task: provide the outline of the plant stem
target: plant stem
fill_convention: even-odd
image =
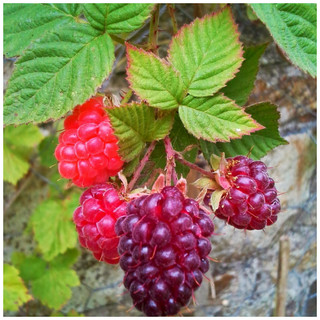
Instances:
[[[195,170],[208,177],[212,179],[215,179],[215,175],[211,172],[205,170],[197,166],[197,165],[190,162],[184,159],[182,155],[179,152],[175,151],[175,159],[182,163],[184,165],[189,167],[190,168]]]
[[[178,29],[177,23],[175,15],[175,11],[174,4],[167,4],[167,9],[168,7],[169,14],[171,18],[172,25],[173,31],[173,35],[175,35],[177,33]]]
[[[148,42],[150,46],[150,52],[151,50],[154,54],[158,54],[158,46],[157,48],[158,35],[159,15],[159,4],[157,4],[154,11],[150,21],[149,37],[149,41]]]
[[[173,178],[175,184],[177,182],[175,181],[177,176],[174,168],[175,166],[175,151],[172,146],[169,136],[166,136],[164,140],[164,143],[167,156],[166,173],[166,184],[167,186],[171,185],[171,179]]]
[[[127,103],[130,99],[133,93],[133,92],[130,88],[127,93],[125,95],[121,101],[121,104],[123,104]]]
[[[140,162],[129,184],[128,185],[128,191],[131,191],[133,187],[137,181],[140,176],[141,173],[146,164],[149,159],[150,156],[154,149],[157,142],[158,141],[153,141],[149,146],[146,153]]]

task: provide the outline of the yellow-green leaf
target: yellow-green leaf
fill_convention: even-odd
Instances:
[[[3,270],[3,306],[4,310],[11,311],[17,311],[20,306],[32,299],[32,298],[28,293],[28,291],[19,275],[18,270],[14,267],[4,263]]]

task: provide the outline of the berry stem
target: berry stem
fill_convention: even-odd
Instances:
[[[171,18],[173,33],[174,36],[177,33],[178,29],[177,23],[175,15],[175,11],[174,4],[167,4],[167,9],[168,7],[169,14]]]
[[[175,185],[177,181],[177,175],[174,168],[175,166],[175,151],[172,146],[169,136],[166,136],[164,140],[164,143],[167,156],[167,162],[165,170],[166,172],[166,186],[172,185],[171,184],[171,179],[173,178]]]
[[[158,35],[159,15],[159,5],[158,3],[155,7],[154,11],[150,20],[149,39],[148,44],[149,42],[150,47],[150,51],[157,55],[158,53],[158,48],[157,44],[158,40]]]
[[[182,155],[178,152],[176,150],[174,155],[176,160],[177,160],[184,165],[201,173],[201,174],[206,176],[212,179],[215,179],[215,177],[214,173],[207,171],[201,168],[195,164],[192,163],[184,159]]]
[[[149,146],[144,156],[140,162],[129,184],[128,185],[128,191],[132,190],[133,187],[137,181],[140,176],[141,173],[146,164],[149,159],[150,156],[154,149],[157,142],[158,141],[153,141]]]

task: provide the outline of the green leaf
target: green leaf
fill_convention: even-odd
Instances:
[[[135,169],[139,163],[140,159],[138,156],[131,161],[130,160],[127,164],[126,162],[122,171],[125,176],[128,177],[132,175],[134,173]]]
[[[109,5],[105,3],[84,3],[83,6],[84,13],[87,20],[88,20],[92,27],[99,30],[105,31],[106,29],[106,23],[108,12],[108,7]]]
[[[248,135],[253,132],[262,129],[263,127],[253,120],[249,114],[245,113],[243,109],[235,105],[233,101],[225,97],[221,94],[214,95],[216,96],[205,98],[196,98],[191,96],[187,96],[179,109],[179,115],[186,129],[196,137],[204,139],[212,142],[219,141],[229,141],[232,139],[239,138],[244,135]]]
[[[208,15],[201,19],[196,19],[193,23],[181,28],[172,41],[168,53],[168,59],[171,63],[181,74],[185,87],[191,95],[200,97],[212,95],[224,86],[227,81],[233,78],[235,74],[239,69],[243,60],[241,43],[239,41],[239,35],[229,7],[216,14]]]
[[[254,87],[256,76],[258,72],[259,66],[259,60],[261,56],[264,52],[267,46],[266,44],[265,44],[254,47],[250,47],[245,49],[244,56],[245,59],[240,69],[235,78],[231,80],[227,83],[226,87],[222,88],[221,92],[222,92],[228,97],[236,102],[240,106],[244,105],[247,101],[251,92]]]
[[[63,254],[58,255],[55,259],[50,262],[51,265],[53,266],[60,267],[64,267],[69,268],[76,263],[80,255],[80,253],[78,249],[74,248],[73,249],[69,249]]]
[[[4,133],[3,159],[4,169],[4,180],[9,182],[15,185],[28,171],[30,166],[29,161],[29,157],[31,153],[33,147],[39,143],[43,138],[43,136],[40,131],[39,128],[33,125],[23,125],[18,127],[9,126],[5,128]]]
[[[250,158],[257,160],[263,157],[271,150],[278,146],[287,144],[288,142],[279,135],[278,126],[278,122],[280,115],[277,110],[277,106],[267,102],[264,102],[259,104],[253,105],[245,109],[248,114],[251,114],[254,119],[263,125],[266,128],[253,133],[249,136],[245,136],[238,140],[233,140],[228,143],[211,143],[200,139],[200,145],[205,158],[209,161],[211,154],[215,154],[219,155],[223,151],[227,157],[232,157],[238,155],[248,155],[251,150]]]
[[[183,98],[184,94],[182,80],[179,74],[164,60],[159,58],[153,54],[140,49],[138,49],[127,43],[127,51],[128,69],[127,67],[128,80],[133,90],[139,95],[142,100],[146,100],[150,106],[162,109],[173,109],[178,108],[180,102]]]
[[[39,248],[43,254],[44,259],[51,260],[59,254],[65,252],[69,248],[75,248],[77,241],[77,234],[72,219],[73,212],[78,205],[79,199],[79,195],[76,193],[64,201],[51,199],[43,201],[35,210],[32,217],[32,223],[35,240],[37,241]]]
[[[133,103],[133,104],[117,108],[109,109],[106,110],[110,118],[115,134],[119,139],[120,154],[125,161],[130,161],[139,155],[144,147],[146,142],[163,139],[169,132],[171,128],[173,117],[171,113],[169,113],[161,118],[156,118],[155,110],[144,104],[139,104]]]
[[[35,298],[37,298],[44,304],[51,308],[58,310],[71,298],[72,293],[70,287],[78,286],[80,283],[79,279],[75,271],[70,269],[67,267],[53,262],[50,266],[42,276],[32,282],[32,292]]]
[[[107,31],[109,34],[126,33],[133,31],[141,27],[146,19],[150,16],[151,11],[154,5],[152,4],[127,4],[123,3],[97,4],[92,3],[88,4],[83,5],[85,15],[87,19],[93,27],[99,30]]]
[[[9,57],[21,55],[26,48],[33,42],[38,39],[40,39],[48,33],[57,32],[60,28],[64,28],[68,23],[73,22],[74,18],[79,12],[80,4],[56,4],[52,5],[44,4],[21,4],[14,3],[10,4],[4,4],[4,54]]]
[[[3,270],[3,306],[4,310],[11,311],[17,311],[20,306],[32,299],[32,298],[28,293],[28,291],[19,275],[18,270],[14,267],[4,263]]]
[[[285,52],[293,63],[314,77],[316,76],[317,70],[317,4],[297,3],[277,3],[275,4],[251,4],[252,7],[257,15],[267,27],[274,39]]]
[[[39,146],[39,151],[40,161],[43,166],[49,167],[57,163],[57,161],[54,155],[54,153],[55,149],[58,144],[58,138],[55,136],[51,135],[43,139]]]
[[[25,258],[22,262],[19,267],[20,273],[21,276],[24,281],[31,281],[37,279],[42,276],[42,274],[46,272],[46,262],[42,259],[38,257],[34,256],[30,256]]]
[[[25,253],[18,251],[16,251],[12,253],[11,257],[11,261],[14,267],[16,267],[18,270],[20,267],[20,266],[22,263],[26,258],[26,257]]]
[[[109,35],[101,33],[87,24],[74,22],[35,43],[16,64],[16,68],[9,82],[5,96],[4,111],[4,124],[17,124],[31,122],[41,122],[51,119],[56,119],[62,116],[76,105],[81,104],[93,94],[101,83],[110,73],[114,59],[114,45]]]
[[[129,4],[127,3],[109,3],[109,9],[107,20],[107,30],[109,34],[127,33],[135,30],[141,27],[146,19],[149,17],[154,6],[154,4],[140,3]]]

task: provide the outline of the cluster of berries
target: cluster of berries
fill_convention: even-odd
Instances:
[[[125,271],[124,285],[130,293],[135,307],[149,316],[177,315],[181,307],[186,306],[194,292],[201,284],[203,276],[209,269],[208,256],[211,250],[210,236],[214,233],[214,226],[210,218],[197,201],[185,197],[177,187],[168,186],[157,192],[137,196],[133,198],[124,197],[114,185],[106,182],[110,176],[114,176],[121,170],[123,163],[118,153],[117,139],[114,134],[109,120],[104,108],[102,98],[96,97],[75,108],[72,114],[64,121],[65,131],[59,136],[59,144],[56,149],[55,154],[59,164],[59,172],[63,177],[72,179],[73,183],[81,187],[90,187],[80,197],[80,205],[74,212],[73,218],[78,232],[81,245],[91,251],[96,259],[111,264],[120,263],[120,267]],[[228,160],[224,174],[230,186],[221,199],[215,215],[237,228],[250,230],[263,228],[276,221],[280,206],[273,180],[268,176],[265,165],[260,161],[253,161],[246,157],[239,156]]]

